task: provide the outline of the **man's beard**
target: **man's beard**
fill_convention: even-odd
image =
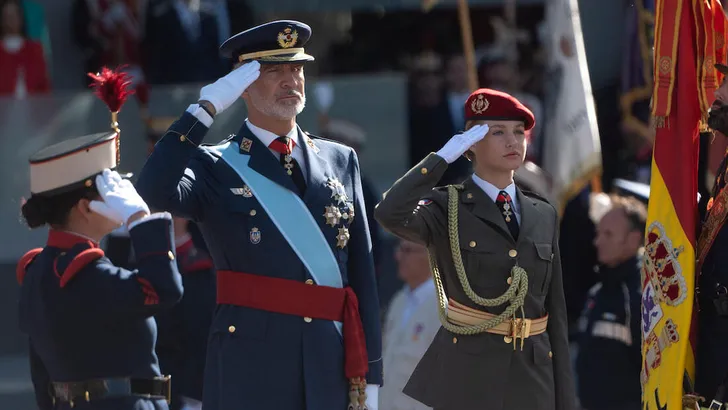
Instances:
[[[251,98],[251,102],[255,109],[268,116],[280,119],[287,120],[292,119],[302,112],[305,107],[306,100],[305,93],[300,93],[294,90],[289,90],[286,94],[291,96],[294,95],[298,96],[301,100],[287,100],[277,101],[275,96],[269,100],[257,93],[252,87],[248,89]]]
[[[724,135],[728,136],[728,106],[719,101],[715,101],[709,112],[708,121],[708,125],[712,130],[720,132]]]

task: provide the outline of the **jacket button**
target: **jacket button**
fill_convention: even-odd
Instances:
[[[552,351],[549,351],[548,354],[549,358],[552,358],[553,356],[553,355]]]
[[[513,341],[512,337],[508,336],[504,336],[504,339],[503,339],[505,343],[511,343]]]
[[[314,281],[311,279],[307,279],[305,282],[305,284],[309,285],[313,285]]]
[[[518,253],[517,250],[513,249],[511,249],[508,253],[508,254],[511,258],[515,258],[516,257]]]
[[[427,168],[423,167],[420,171],[422,175],[426,175],[428,172]]]
[[[304,317],[304,321],[307,323],[311,323],[312,322],[312,318],[310,317]]]
[[[471,199],[473,198],[473,194],[471,193],[469,193],[466,195],[467,199]]]
[[[258,212],[254,209],[252,209],[249,214],[251,215],[249,216],[255,216],[257,213]]]
[[[185,135],[181,135],[179,138],[180,141],[183,142],[186,140],[186,136]]]
[[[236,331],[236,327],[231,325],[228,329],[229,333],[234,333]]]
[[[477,244],[476,241],[470,241],[469,244],[470,247],[472,248],[476,247]]]
[[[170,260],[174,260],[175,258],[174,254],[171,250],[169,251],[168,252],[168,256]]]
[[[457,337],[453,337],[452,341],[454,345],[455,344],[459,341],[458,340]]]
[[[507,285],[508,283],[509,285],[512,284],[513,279],[511,278],[513,277],[508,277],[507,281]]]

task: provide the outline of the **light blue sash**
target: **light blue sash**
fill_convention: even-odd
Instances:
[[[302,262],[317,285],[342,288],[343,284],[338,262],[320,228],[314,219],[306,205],[297,194],[260,174],[248,166],[250,155],[241,155],[238,145],[231,142],[212,148],[220,153],[221,157],[240,177],[250,189],[255,197]],[[341,322],[335,322],[337,329],[341,333]]]

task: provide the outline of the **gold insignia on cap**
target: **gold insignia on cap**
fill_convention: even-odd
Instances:
[[[296,30],[292,30],[291,28],[286,28],[278,34],[277,41],[281,48],[289,48],[295,46],[298,38],[298,34]]]
[[[245,151],[246,152],[250,152],[250,150],[252,146],[253,141],[247,138],[243,138],[241,143],[240,146],[241,150]]]
[[[481,94],[480,93],[471,103],[471,110],[472,110],[474,114],[481,114],[487,110],[489,106],[489,101]]]

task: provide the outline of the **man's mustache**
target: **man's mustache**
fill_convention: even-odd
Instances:
[[[277,98],[287,97],[292,96],[296,96],[300,98],[301,99],[303,98],[303,94],[295,90],[289,90],[283,94],[277,95]]]

